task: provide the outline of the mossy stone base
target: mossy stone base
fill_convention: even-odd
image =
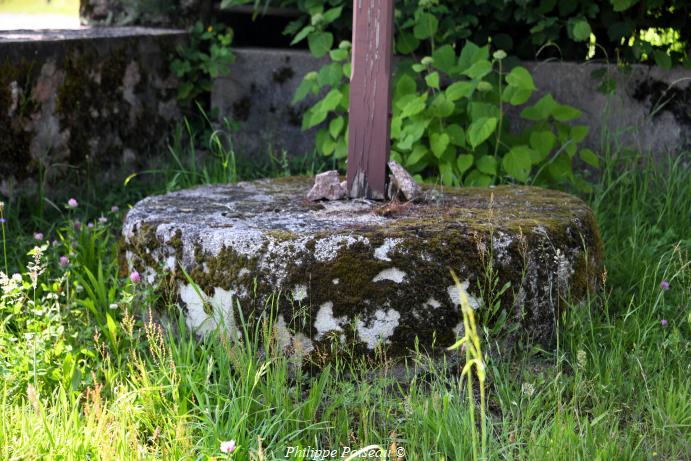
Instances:
[[[335,338],[346,339],[365,351],[387,344],[391,353],[404,353],[418,338],[421,345],[450,345],[463,329],[457,292],[449,273],[450,267],[459,275],[481,320],[495,327],[498,319],[522,335],[547,345],[553,340],[556,314],[569,302],[583,300],[599,283],[602,270],[602,247],[593,212],[579,199],[561,192],[529,187],[426,189],[422,203],[375,202],[358,200],[313,203],[303,199],[314,181],[310,178],[288,178],[195,188],[144,199],[131,209],[124,225],[124,250],[129,268],[138,270],[150,284],[164,277],[173,280],[189,326],[203,335],[221,322],[226,328],[237,329],[239,307],[246,318],[268,308],[268,300],[274,299],[280,343],[292,351],[305,354]],[[198,291],[188,281],[181,266],[198,286]],[[495,295],[508,283],[508,288],[499,296]]]

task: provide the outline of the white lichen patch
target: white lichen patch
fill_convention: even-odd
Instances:
[[[314,350],[314,346],[311,340],[306,336],[302,333],[297,332],[293,337],[293,344],[292,342],[294,356],[301,357],[308,355]]]
[[[302,358],[314,350],[313,342],[303,334],[299,332],[295,334],[291,332],[286,323],[283,315],[279,314],[276,321],[273,326],[276,342],[281,351],[289,354],[297,358]]]
[[[176,264],[177,260],[175,256],[171,255],[166,258],[165,266],[166,270],[170,271],[174,271],[176,267]]]
[[[359,242],[364,244],[369,245],[369,241],[366,237],[350,235],[334,235],[318,240],[315,245],[314,255],[318,262],[327,262],[332,260],[336,257],[338,253],[343,247],[347,248],[354,244]]]
[[[388,280],[392,281],[396,283],[402,283],[405,279],[407,274],[399,269],[394,267],[394,268],[385,269],[375,276],[372,281],[377,282],[381,281]]]
[[[458,286],[454,285],[447,287],[447,292],[452,304],[457,307],[461,305],[461,288],[465,293],[467,298],[470,305],[473,310],[478,309],[481,305],[481,300],[473,296],[468,293],[469,281],[465,281],[461,282],[460,290]]]
[[[144,269],[143,275],[145,280],[151,285],[155,283],[157,276],[157,272],[152,268],[148,266],[147,265]]]
[[[233,305],[234,293],[217,287],[214,288],[214,294],[211,298],[198,288],[190,284],[179,283],[179,294],[182,301],[186,306],[187,310],[186,319],[187,326],[198,334],[203,336],[216,330],[219,326],[224,330],[232,334],[236,334],[236,325],[233,313]],[[206,313],[210,308],[211,314]]]
[[[492,237],[492,249],[496,258],[500,263],[505,264],[510,263],[510,256],[508,250],[513,240],[511,236],[501,231],[497,231]]]
[[[306,245],[310,238],[306,238],[285,240],[279,240],[267,234],[265,242],[265,245],[261,252],[261,260],[259,266],[261,270],[271,275],[272,282],[278,290],[283,287],[283,283],[288,274],[288,269],[290,265],[294,264],[298,265],[302,263],[299,255],[307,253]]]
[[[564,253],[558,248],[554,257],[555,262],[557,266],[557,280],[561,288],[566,287],[570,279],[574,272],[571,263]]]
[[[302,301],[306,299],[308,295],[307,288],[305,285],[297,285],[293,288],[292,292],[292,296],[294,301]]]
[[[275,337],[276,342],[281,351],[283,351],[287,348],[292,345],[292,336],[288,328],[283,315],[279,314],[273,326]]]
[[[374,254],[374,258],[384,261],[391,261],[391,259],[387,254],[398,245],[403,239],[386,238],[381,246],[375,249]]]
[[[331,331],[344,331],[340,324],[345,324],[347,319],[344,317],[336,318],[333,314],[333,302],[327,302],[321,305],[316,315],[314,326],[317,331],[316,340],[320,340],[327,333]]]
[[[389,338],[393,335],[395,328],[399,325],[400,313],[393,309],[384,310],[378,309],[371,320],[366,323],[357,319],[356,326],[358,334],[360,340],[367,344],[368,349],[374,349],[379,343],[387,343]]]
[[[435,297],[430,297],[423,305],[423,306],[428,307],[434,309],[441,307],[441,303],[434,298]]]

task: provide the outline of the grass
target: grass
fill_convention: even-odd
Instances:
[[[468,402],[478,399],[459,370],[414,352],[406,363],[411,369],[426,370],[407,381],[397,380],[389,360],[339,356],[329,367],[309,366],[297,370],[278,349],[270,313],[244,320],[242,340],[234,341],[222,332],[197,342],[170,305],[150,289],[119,274],[115,246],[122,211],[109,209],[124,195],[112,194],[74,208],[56,205],[46,219],[24,214],[14,202],[5,208],[10,273],[33,261],[33,267],[23,270],[22,280],[3,279],[0,311],[0,459],[231,459],[218,449],[222,441],[233,439],[238,444],[232,459],[283,459],[290,448],[294,459],[311,459],[308,449],[337,449],[339,458],[348,458],[342,450],[373,446],[393,460],[404,450],[408,460],[465,460],[477,455],[479,426],[487,426],[486,459],[555,460],[589,459],[641,460],[690,459],[691,387],[689,363],[691,311],[690,269],[691,177],[688,152],[657,166],[631,153],[603,158],[604,169],[588,200],[597,215],[606,247],[607,278],[604,289],[586,305],[570,307],[559,320],[557,348],[548,351],[525,344],[484,358],[487,413],[483,418]],[[186,166],[197,154],[178,147],[176,159],[157,190],[169,190],[201,181],[235,179],[242,171],[218,144],[217,168],[191,170]],[[53,241],[38,258],[25,256],[38,229]],[[280,161],[276,174],[290,169]],[[481,342],[497,340],[480,332]],[[131,194],[130,200],[146,192],[146,188]],[[60,265],[61,255],[70,261]]]
[[[61,15],[78,16],[79,12],[79,0],[0,0],[0,14],[4,13],[23,14],[54,14]]]

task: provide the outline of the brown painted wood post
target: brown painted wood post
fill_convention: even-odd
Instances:
[[[362,197],[374,199],[384,199],[386,195],[386,168],[390,151],[391,74],[394,10],[394,0],[354,0],[351,77],[350,90],[347,184],[348,193],[351,198]]]

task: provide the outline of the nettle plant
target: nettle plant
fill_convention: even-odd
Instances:
[[[211,92],[212,80],[227,73],[229,65],[235,62],[235,57],[229,48],[233,38],[233,30],[223,25],[210,25],[206,27],[199,20],[189,29],[189,44],[183,47],[178,47],[177,56],[172,59],[170,69],[180,81],[176,98],[184,104],[190,104],[203,94]]]
[[[526,104],[536,89],[531,73],[521,65],[505,70],[503,62],[507,54],[499,49],[490,56],[490,46],[481,47],[468,41],[459,53],[450,45],[441,46],[418,62],[401,61],[394,76],[391,131],[392,148],[391,158],[405,166],[417,178],[452,186],[466,185],[485,186],[501,182],[556,184],[567,182],[587,191],[589,185],[573,173],[572,165],[576,157],[591,166],[598,167],[598,158],[590,149],[578,147],[588,133],[588,126],[572,123],[582,115],[578,109],[557,102],[549,93],[530,106]],[[334,158],[342,167],[347,156],[347,126],[351,44],[345,41],[329,52],[331,62],[305,76],[294,97],[293,104],[302,101],[310,94],[323,96],[303,114],[302,130],[318,127],[315,146],[321,155]],[[505,113],[510,106],[525,106],[520,114],[526,126],[518,131],[510,129]]]
[[[307,14],[307,16],[298,18],[290,23],[284,31],[284,34],[294,37],[290,45],[294,45],[306,39],[311,53],[318,58],[324,57],[331,50],[334,43],[334,34],[326,29],[337,24],[342,16],[345,0],[299,0],[296,2],[299,9]]]

